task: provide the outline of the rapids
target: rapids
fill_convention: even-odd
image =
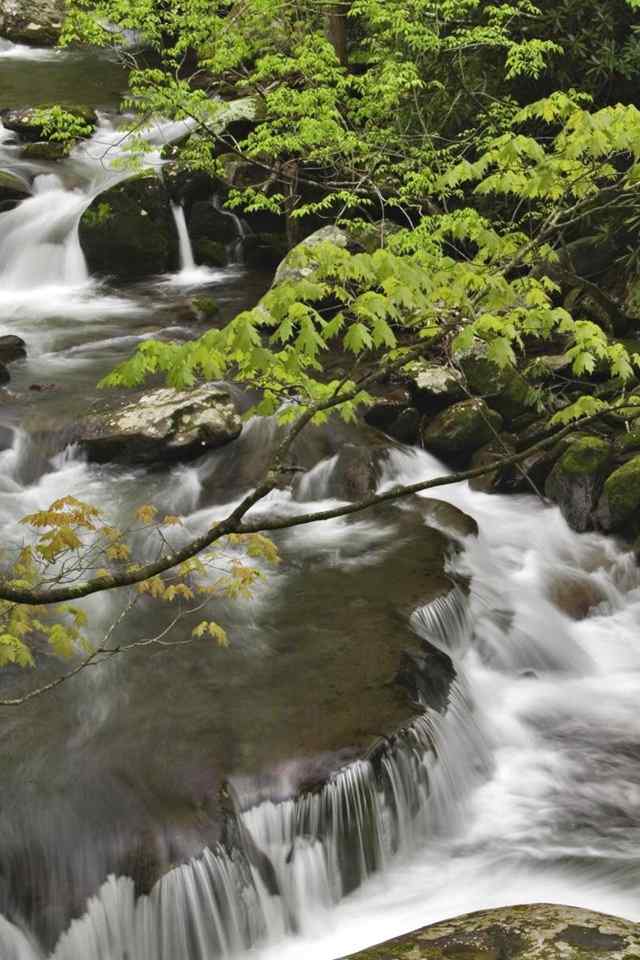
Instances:
[[[449,654],[457,672],[444,715],[428,708],[380,751],[340,765],[319,789],[296,796],[297,771],[276,762],[279,745],[269,740],[269,717],[296,702],[303,711],[305,692],[276,678],[273,664],[299,646],[321,615],[308,593],[320,591],[325,634],[362,628],[335,609],[355,593],[371,599],[349,608],[366,627],[378,584],[400,537],[421,535],[412,505],[291,531],[279,539],[285,564],[241,610],[226,610],[234,629],[232,649],[195,663],[166,654],[105,666],[24,710],[4,715],[0,766],[0,960],[211,960],[216,956],[327,960],[418,926],[473,909],[534,900],[564,902],[640,920],[640,743],[637,705],[640,699],[640,576],[633,556],[610,539],[570,531],[558,511],[529,496],[488,496],[458,484],[437,494],[476,519],[481,533],[450,559],[450,568],[470,587],[408,613],[401,628]],[[84,409],[96,380],[145,336],[196,333],[179,317],[189,290],[213,287],[227,317],[253,301],[268,280],[240,270],[202,271],[194,261],[183,213],[173,209],[183,262],[180,274],[118,291],[89,277],[78,239],[79,216],[96,195],[127,176],[120,165],[122,132],[105,113],[94,138],[57,165],[22,161],[16,140],[0,129],[0,166],[25,180],[31,193],[14,209],[0,214],[0,332],[20,333],[28,342],[28,359],[12,366],[12,387],[30,399],[7,403],[0,418],[10,437],[0,454],[0,514],[5,542],[19,540],[18,518],[70,492],[122,515],[145,498],[183,515],[189,533],[203,530],[238,497],[236,451],[249,455],[272,441],[273,425],[251,420],[234,450],[214,452],[192,465],[153,475],[90,465],[72,448],[46,447],[23,428],[22,417],[69,419]],[[183,783],[197,766],[202,797],[219,787],[212,769],[222,756],[237,820],[232,835],[203,841],[206,802],[193,822],[184,802]],[[173,826],[155,838],[171,868],[144,893],[125,872],[112,873],[113,851],[149,829],[150,810],[154,822]],[[277,491],[258,510],[300,511],[300,500],[319,509],[326,504],[335,458],[328,455],[301,482],[297,496]],[[423,450],[397,447],[387,454],[380,488],[439,475],[445,468]],[[262,758],[247,754],[250,736],[257,744],[264,729],[264,750],[274,750],[272,778],[247,775]],[[594,599],[587,615],[577,620],[564,612],[561,598],[577,586]],[[118,600],[104,596],[86,602],[98,626],[112,619]],[[157,145],[180,136],[185,128],[159,124],[154,133]],[[208,726],[212,703],[222,703],[227,725]],[[0,45],[0,58],[48,59]],[[27,394],[32,383],[53,382],[57,390]],[[257,680],[270,671],[264,703]],[[161,167],[158,152],[144,160]]]

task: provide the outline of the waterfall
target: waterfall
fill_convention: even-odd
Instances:
[[[230,218],[234,226],[236,236],[234,241],[227,245],[227,250],[229,257],[231,263],[240,264],[244,263],[244,242],[248,234],[247,225],[235,212],[224,207],[216,193],[211,200],[212,205],[217,212],[226,217]]]
[[[171,208],[176,228],[179,244],[179,248],[180,266],[181,272],[190,272],[195,270],[196,266],[185,218],[184,209],[181,204],[171,204]]]
[[[13,209],[0,215],[0,286],[7,301],[37,297],[42,289],[73,290],[87,285],[89,277],[79,238],[79,224],[83,213],[96,197],[110,188],[138,174],[140,166],[126,161],[135,159],[146,167],[159,169],[163,166],[158,147],[182,136],[191,127],[187,121],[159,123],[140,132],[150,145],[145,155],[134,158],[127,150],[127,137],[103,116],[92,138],[74,147],[68,160],[51,163],[20,160],[15,145],[10,144],[5,131],[0,132],[0,166],[22,177],[26,174],[32,177],[29,196]],[[175,214],[183,256],[188,257],[188,237],[184,248],[179,213]]]
[[[388,866],[399,853],[406,855],[429,836],[432,826],[429,811],[429,781],[441,761],[434,751],[434,733],[444,721],[428,713],[383,748],[376,758],[349,763],[318,790],[278,802],[267,800],[238,812],[238,818],[250,842],[249,847],[205,849],[201,855],[167,873],[148,896],[136,897],[132,880],[111,876],[87,905],[86,914],[71,923],[51,955],[51,960],[204,960],[231,957],[258,944],[276,943],[289,933],[309,935],[321,932],[330,919],[330,912],[342,897]],[[43,956],[17,927],[0,920],[0,944],[2,959],[33,960]],[[252,854],[253,849],[266,858],[271,872],[271,890]]]

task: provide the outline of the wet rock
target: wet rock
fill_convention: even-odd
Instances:
[[[218,387],[206,385],[191,390],[183,391],[165,388],[148,393],[138,393],[134,399],[88,415],[76,424],[74,439],[83,447],[90,459],[103,463],[110,462],[135,465],[140,464],[161,464],[192,459],[211,449],[223,446],[239,435],[242,427],[241,420],[228,393]]]
[[[196,260],[200,261],[199,251],[201,246],[213,243],[224,246],[232,243],[237,239],[238,231],[234,218],[229,213],[215,207],[211,201],[197,201],[192,205],[188,220],[188,228]]]
[[[429,926],[351,955],[348,960],[396,960],[401,957],[413,960],[522,960],[581,960],[614,957],[618,960],[633,960],[640,950],[640,925],[618,918],[573,907],[545,904],[533,904],[501,908],[464,915]]]
[[[456,676],[451,657],[425,641],[423,651],[404,651],[395,681],[407,691],[412,701],[416,703],[427,704],[442,714],[448,705],[450,687]]]
[[[481,476],[471,479],[469,482],[472,489],[487,493],[495,493],[509,490],[513,485],[516,468],[512,465],[499,467]],[[514,444],[507,438],[502,439],[496,439],[482,447],[473,454],[470,465],[473,469],[488,466],[507,457],[514,455],[516,451]]]
[[[328,482],[327,497],[340,500],[357,501],[365,498],[375,492],[380,478],[380,452],[372,449],[365,445],[345,444],[338,454],[335,464]]]
[[[22,201],[29,192],[27,183],[17,176],[7,171],[0,170],[0,213],[13,208]]]
[[[56,141],[36,141],[38,142],[28,143],[22,148],[21,155],[23,159],[34,160],[56,161],[68,157],[71,147],[71,143],[64,143]]]
[[[555,465],[548,478],[545,487],[546,495],[558,504],[564,517],[572,528],[580,533],[593,528],[593,515],[604,481],[612,462],[612,445],[598,437],[582,436],[573,441]]]
[[[479,399],[473,399],[454,404],[432,418],[423,420],[421,437],[424,448],[457,466],[466,463],[475,451],[495,438],[502,426],[502,418],[499,413],[490,409],[484,401]]]
[[[640,535],[640,456],[635,456],[616,470],[607,478],[597,507],[596,518],[597,526],[606,532],[621,534],[629,538]]]
[[[596,582],[587,576],[575,573],[575,574],[554,577],[548,587],[548,595],[554,605],[572,619],[579,621],[585,619],[593,608],[597,606],[606,598],[602,590]]]
[[[389,389],[379,400],[366,410],[364,417],[365,422],[376,429],[380,430],[402,443],[415,444],[418,438],[420,425],[420,413],[412,404],[409,390],[403,386],[397,386]]]
[[[177,239],[167,194],[160,180],[154,175],[145,174],[102,193],[83,214],[80,224],[80,241],[91,273],[110,276],[126,281],[140,280],[151,275],[164,273],[177,263]]]
[[[423,515],[428,525],[440,530],[457,539],[465,539],[471,536],[478,537],[479,529],[476,520],[452,504],[435,498],[418,497],[411,505],[416,505]]]
[[[450,366],[424,361],[416,365],[410,376],[409,385],[413,404],[423,413],[430,413],[435,412],[449,405],[464,399],[466,395],[463,386],[463,379],[461,374]]]
[[[25,341],[21,337],[14,335],[5,335],[0,337],[0,364],[8,364],[16,360],[25,358],[27,354]]]
[[[243,244],[244,261],[249,268],[265,269],[277,267],[287,253],[287,245],[284,233],[262,231],[264,232],[255,232],[245,237]]]
[[[17,109],[7,109],[0,111],[0,117],[5,128],[14,132],[22,139],[32,144],[40,144],[44,141],[48,142],[45,133],[45,125],[41,118],[42,112],[48,110],[47,106],[38,108],[28,107]],[[69,106],[65,105],[64,110],[78,119],[83,121],[92,131],[97,123],[97,115],[93,109],[82,106]]]
[[[3,386],[10,381],[10,375],[6,367],[2,364],[0,364],[0,385]]]
[[[64,16],[64,0],[1,0],[0,5],[0,35],[13,42],[31,44],[39,46],[53,46],[58,41]]]
[[[478,348],[460,359],[460,365],[471,393],[486,400],[489,406],[499,412],[507,423],[511,423],[514,419],[531,409],[531,391],[526,379],[512,366],[501,367],[482,355],[483,346]]]

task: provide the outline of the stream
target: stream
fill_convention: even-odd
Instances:
[[[461,485],[440,488],[437,496],[477,520],[480,532],[447,553],[447,573],[467,587],[435,600],[424,585],[441,541],[425,521],[423,499],[279,534],[282,567],[268,574],[251,601],[222,603],[221,616],[232,646],[141,651],[113,660],[17,710],[2,712],[0,766],[0,960],[212,960],[219,957],[328,960],[431,922],[476,909],[535,901],[571,904],[640,920],[640,573],[633,555],[608,538],[571,532],[557,510],[530,496],[490,496]],[[19,334],[27,343],[27,358],[11,365],[11,392],[0,410],[0,512],[5,542],[19,542],[19,518],[70,492],[123,520],[145,501],[182,515],[189,535],[202,532],[251,486],[253,466],[274,441],[275,424],[251,419],[238,440],[187,465],[154,472],[91,463],[59,437],[97,394],[96,382],[145,337],[187,338],[206,329],[187,307],[202,292],[217,298],[223,321],[255,303],[272,278],[236,263],[222,270],[199,267],[194,259],[182,209],[173,208],[182,268],[176,273],[123,287],[90,277],[78,237],[79,217],[96,196],[128,176],[120,163],[122,133],[114,110],[122,80],[116,64],[79,54],[36,50],[0,41],[0,106],[37,102],[43,90],[64,101],[88,72],[92,78],[82,97],[101,111],[97,133],[62,162],[26,161],[14,136],[0,126],[0,168],[23,179],[30,193],[14,208],[0,213],[0,334]],[[365,675],[369,660],[384,665],[392,679],[396,652],[425,642],[450,657],[455,669],[446,710],[408,703],[406,694]],[[328,427],[313,443],[312,467],[296,491],[276,491],[254,513],[329,507],[337,453],[351,435],[346,428]],[[379,489],[441,475],[446,469],[424,450],[393,444],[384,456]],[[161,168],[159,148],[185,134],[185,125],[156,124],[144,165]],[[98,632],[119,612],[117,596],[100,595],[84,603]],[[129,621],[126,629],[140,636],[163,625],[161,613]],[[564,598],[577,592],[590,598],[588,616],[569,616]],[[0,694],[34,681],[8,669],[0,675]],[[353,751],[355,732],[361,742],[384,741],[378,753]],[[46,658],[37,676],[54,676],[60,666]],[[235,815],[221,818],[221,791]]]

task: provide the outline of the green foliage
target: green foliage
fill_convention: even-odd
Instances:
[[[32,123],[41,127],[45,138],[56,142],[67,143],[79,138],[90,136],[95,126],[81,115],[75,112],[71,112],[57,105],[34,110],[32,116]]]
[[[107,583],[123,570],[132,571],[158,546],[170,543],[172,530],[181,528],[180,517],[161,514],[153,505],[145,504],[138,508],[129,528],[122,530],[109,524],[100,510],[71,496],[66,496],[53,502],[49,508],[27,516],[20,522],[30,531],[31,537],[12,562],[5,562],[4,584],[13,588],[38,589],[77,583],[80,577],[94,576],[96,582]],[[215,546],[165,573],[142,581],[130,589],[126,611],[151,602],[179,608],[172,620],[192,617],[220,598],[249,598],[265,575],[266,568],[279,564],[278,550],[268,538],[259,534],[234,534],[220,540]],[[26,667],[35,666],[34,651],[47,652],[66,660],[79,654],[102,658],[137,645],[136,640],[110,646],[111,627],[101,642],[95,639],[95,625],[90,624],[85,610],[77,604],[65,603],[46,606],[0,601],[0,667],[10,664]],[[198,626],[193,629],[194,638],[206,636],[225,647],[228,642],[224,629],[214,621],[206,621],[206,627]],[[136,560],[134,543],[142,556]]]

